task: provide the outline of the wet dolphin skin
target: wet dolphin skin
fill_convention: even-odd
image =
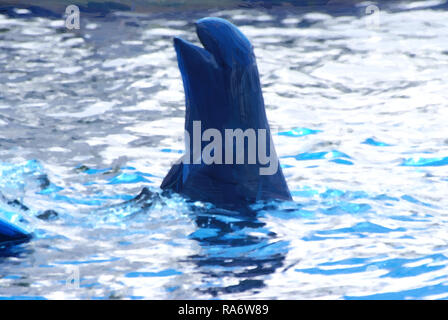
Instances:
[[[266,114],[256,61],[251,43],[238,28],[226,20],[218,18],[205,18],[196,22],[196,32],[204,48],[196,46],[189,42],[179,38],[173,39],[185,91],[186,109],[185,121],[186,143],[186,153],[179,162],[173,166],[161,184],[161,188],[182,194],[193,200],[209,202],[219,205],[246,205],[259,200],[269,200],[274,199],[291,200],[291,196],[276,155]],[[216,157],[217,161],[210,163],[201,158],[211,142],[215,143],[210,155]],[[243,145],[237,143],[237,137],[227,136],[228,130],[235,132],[239,130],[244,133],[252,131],[252,135],[242,136]],[[254,149],[249,148],[250,143],[255,136],[256,141]],[[238,161],[238,152],[242,152],[242,158],[246,161]],[[220,141],[215,141],[220,137],[225,137]],[[205,134],[212,131],[213,136]]]

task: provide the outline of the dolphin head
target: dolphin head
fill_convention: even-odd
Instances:
[[[253,52],[253,48],[250,42],[242,32],[232,24],[226,20],[218,18],[204,18],[197,21],[195,25],[196,25],[197,34],[204,48],[211,53],[220,64],[229,68],[240,66],[246,66],[255,63],[255,58]]]
[[[185,129],[190,135],[194,134],[193,123],[199,120],[201,124],[201,133],[208,129],[217,129],[224,138],[226,129],[256,130],[265,129],[267,136],[267,153],[274,155],[274,163],[279,164],[273,146],[269,143],[272,139],[266,114],[255,56],[251,43],[239,29],[228,21],[218,18],[203,18],[195,23],[197,35],[203,47],[198,46],[179,38],[174,38],[174,45],[183,82],[186,102]],[[270,198],[283,199],[290,199],[291,197],[280,167],[273,176],[260,176],[259,172],[260,162],[255,164],[219,164],[207,165],[200,163],[174,165],[162,183],[161,188],[174,190],[196,200],[202,200],[218,203],[236,202],[241,203]],[[185,143],[188,155],[194,154],[194,144],[191,139]],[[207,143],[200,140],[201,151]]]
[[[185,130],[190,131],[192,121],[201,121],[205,127],[222,128],[268,128],[258,71],[255,57],[251,43],[239,29],[229,22],[220,18],[202,18],[195,23],[197,35],[204,48],[202,48],[180,38],[174,38],[174,44],[177,55],[178,63],[182,76],[186,98],[186,121]]]

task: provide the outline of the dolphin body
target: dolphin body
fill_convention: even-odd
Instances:
[[[1,218],[0,219],[0,244],[3,245],[10,243],[8,244],[13,244],[27,241],[31,237],[29,233],[28,232],[13,224]]]
[[[256,130],[266,129],[266,152],[277,167],[275,174],[261,175],[259,169],[268,167],[257,159],[255,164],[224,164],[212,164],[185,162],[186,154],[181,158],[179,162],[173,165],[161,184],[161,189],[173,191],[186,196],[192,200],[208,202],[221,206],[232,207],[251,204],[259,200],[291,200],[291,196],[275,152],[265,109],[256,61],[252,45],[239,29],[226,20],[218,18],[202,18],[195,23],[197,35],[204,49],[180,38],[174,38],[174,45],[183,82],[186,102],[185,131],[192,137],[193,129],[193,121],[201,121],[201,133],[210,128],[216,128],[224,138],[226,129],[240,129],[244,131],[250,128]],[[194,156],[193,143],[186,141],[186,153]],[[201,141],[202,150],[207,143]]]

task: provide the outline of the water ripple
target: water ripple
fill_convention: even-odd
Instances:
[[[66,31],[61,16],[35,7],[26,10],[10,7],[0,13],[0,219],[30,232],[34,238],[24,244],[0,247],[0,298],[17,299],[149,299],[244,298],[307,299],[446,299],[448,200],[446,196],[448,143],[446,135],[447,99],[446,85],[448,41],[447,13],[440,0],[428,5],[412,2],[396,7],[382,4],[380,28],[368,28],[364,4],[340,8],[341,12],[304,12],[301,8],[246,9],[168,14],[123,12],[109,15],[107,6],[99,9],[100,17],[83,16],[83,27],[76,32]],[[273,141],[295,201],[258,203],[240,210],[224,210],[205,203],[193,203],[177,195],[164,193],[158,187],[170,166],[183,151],[184,95],[171,38],[178,35],[195,42],[193,21],[205,15],[219,16],[235,22],[254,44]],[[80,271],[80,290],[70,290],[65,282],[74,270]]]

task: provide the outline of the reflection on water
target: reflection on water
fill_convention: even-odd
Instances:
[[[379,25],[371,26],[363,4],[340,7],[337,12],[306,12],[300,8],[247,9],[157,14],[112,13],[103,17],[83,16],[81,30],[70,32],[64,28],[64,21],[55,17],[30,14],[20,10],[0,12],[0,217],[34,233],[28,243],[0,248],[0,298],[127,298],[131,299],[198,298],[447,298],[447,224],[448,141],[446,136],[447,100],[446,82],[448,42],[446,2],[433,0],[431,6],[420,3],[396,3],[381,10]],[[254,204],[250,209],[223,210],[200,202],[190,203],[178,195],[162,193],[157,186],[183,149],[184,94],[172,44],[173,35],[197,42],[192,22],[206,15],[226,18],[238,25],[254,44],[273,137],[294,202]],[[79,287],[69,280],[79,273]]]
[[[197,264],[199,270],[209,279],[205,288],[198,288],[199,292],[207,293],[213,296],[218,296],[223,293],[238,293],[250,290],[258,293],[265,285],[262,277],[273,273],[282,266],[287,250],[288,241],[278,240],[275,234],[265,227],[265,223],[257,219],[257,211],[246,209],[235,211],[213,209],[201,210],[193,211],[195,221],[198,228],[190,237],[198,242],[201,247],[201,252],[190,257],[191,261]],[[226,285],[226,280],[232,278],[232,282]]]

